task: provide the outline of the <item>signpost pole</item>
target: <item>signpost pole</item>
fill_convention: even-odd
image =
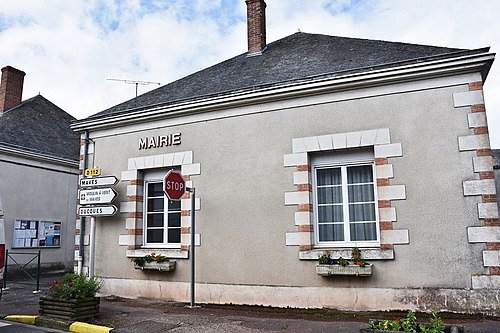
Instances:
[[[94,277],[94,269],[95,249],[95,238],[96,224],[96,220],[95,216],[91,216],[91,221],[90,240],[90,244],[89,265],[89,272],[88,274],[90,278]]]
[[[188,189],[191,195],[191,233],[190,256],[191,266],[190,279],[190,290],[191,288],[190,297],[190,307],[195,307],[195,189],[196,188],[192,187]]]

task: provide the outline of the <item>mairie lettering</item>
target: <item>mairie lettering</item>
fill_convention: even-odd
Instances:
[[[181,133],[174,133],[172,134],[164,135],[147,137],[139,139],[139,150],[146,149],[166,147],[174,145],[181,145]]]

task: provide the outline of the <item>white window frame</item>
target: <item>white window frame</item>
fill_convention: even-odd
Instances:
[[[181,249],[181,235],[179,238],[179,243],[170,243],[166,242],[160,243],[148,243],[147,241],[148,225],[147,227],[148,204],[148,188],[149,184],[156,183],[162,183],[164,177],[169,170],[163,170],[159,171],[148,172],[144,175],[143,218],[143,244],[142,248],[151,248],[158,249],[162,248],[171,249]],[[177,213],[181,214],[181,207],[179,207],[179,210],[170,212],[168,210],[169,200],[165,194],[163,194],[164,205],[163,216],[163,237],[164,241],[168,239],[168,213]],[[180,233],[181,226],[174,228],[178,228]]]
[[[380,234],[377,191],[376,176],[376,171],[372,149],[361,149],[357,150],[329,153],[323,153],[311,156],[312,176],[313,219],[314,223],[314,247],[380,247]],[[347,190],[347,167],[358,166],[371,165],[373,174],[374,199],[375,205],[375,218],[376,240],[372,241],[355,241],[345,240],[350,238],[349,206],[347,202],[348,195]],[[319,223],[318,212],[319,214],[317,195],[317,169],[341,168],[342,182],[343,209],[344,227],[344,241],[322,242],[319,241]]]

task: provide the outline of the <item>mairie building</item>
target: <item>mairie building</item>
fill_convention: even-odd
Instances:
[[[466,313],[499,314],[500,282],[500,227],[483,87],[494,58],[489,48],[461,49],[313,34],[299,32],[267,44],[264,0],[246,0],[248,15],[248,51],[74,123],[72,129],[82,134],[81,168],[99,168],[104,176],[117,176],[116,215],[95,217],[92,229],[89,216],[75,226],[84,242],[83,253],[75,253],[83,272],[90,270],[89,233],[95,228],[92,273],[104,279],[103,294],[189,302],[190,292],[190,246],[196,246],[196,303],[243,304],[283,307],[355,310],[429,309]],[[195,188],[195,244],[191,243],[191,195],[188,191],[180,201],[169,201],[163,192],[163,179],[170,170],[180,171],[188,188]],[[153,254],[167,257],[172,264],[168,271],[137,269],[132,260]],[[334,273],[344,260],[357,267],[360,255],[370,272]],[[324,272],[319,271],[318,260],[325,253],[331,258]],[[353,249],[359,249],[361,254],[353,258]]]

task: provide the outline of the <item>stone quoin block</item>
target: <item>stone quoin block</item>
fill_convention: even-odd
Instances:
[[[143,190],[144,190],[143,186],[137,185],[128,185],[127,188],[127,196],[132,196],[143,195]]]
[[[191,216],[189,215],[187,216],[181,216],[181,227],[190,227],[191,225]]]
[[[493,243],[500,242],[500,227],[468,227],[467,230],[469,243]]]
[[[299,191],[297,192],[286,192],[285,195],[285,205],[309,204],[310,202],[309,191]]]
[[[119,246],[123,246],[134,245],[135,243],[135,235],[130,235],[126,234],[128,235],[119,235],[119,239],[118,240]]]
[[[375,167],[376,177],[379,178],[393,178],[393,168],[392,164],[386,164],[382,165],[376,165]]]
[[[500,289],[500,275],[481,275],[479,276],[472,276],[472,289]]]
[[[303,153],[289,154],[285,154],[284,157],[284,166],[286,167],[290,166],[307,165],[308,163],[308,157],[307,153]]]
[[[293,177],[294,185],[307,184],[309,184],[310,179],[309,178],[309,172],[307,171],[297,171],[293,173]]]
[[[377,187],[378,196],[378,200],[402,200],[406,199],[406,192],[405,185],[391,185],[389,186],[381,186]]]
[[[135,202],[121,202],[120,205],[120,213],[138,212],[142,212],[143,210],[143,206],[142,202],[137,202],[133,201]]]
[[[495,183],[494,179],[483,179],[481,180],[469,180],[463,182],[463,190],[465,196],[477,195],[488,194],[496,194],[496,190]]]
[[[290,233],[286,233],[286,239],[285,241],[287,246],[311,245],[311,233],[309,232],[292,232]]]
[[[456,93],[453,94],[454,107],[460,107],[469,106],[477,104],[484,104],[484,100],[482,91],[481,90],[477,90],[475,91],[471,91]]]
[[[382,230],[381,233],[381,243],[384,244],[409,244],[409,231],[407,230]]]
[[[133,218],[126,218],[126,224],[125,228],[127,229],[131,229],[142,228],[143,224],[143,219]]]
[[[497,203],[479,203],[478,206],[478,212],[479,218],[484,219],[495,219],[499,218],[498,206]]]
[[[188,199],[181,199],[181,210],[190,210],[191,208],[191,200],[190,198]],[[195,211],[200,210],[201,206],[201,199],[197,197],[195,199]]]
[[[480,157],[474,157],[473,160],[473,164],[474,172],[481,172],[492,171],[493,169],[493,157],[491,156],[484,156]]]
[[[83,244],[84,246],[88,246],[90,243],[90,235],[86,234],[87,235],[83,235]],[[76,235],[75,238],[75,245],[78,246],[80,245],[80,235]]]
[[[500,267],[500,251],[483,251],[483,263],[485,267]]]
[[[402,151],[402,147],[401,143],[395,143],[391,144],[379,145],[374,146],[374,158],[395,157],[399,157],[403,155]]]
[[[489,149],[490,147],[489,137],[488,134],[482,134],[478,135],[462,136],[458,137],[459,150],[461,151],[465,151],[481,149]]]
[[[387,207],[389,208],[379,208],[379,220],[382,221],[388,221],[395,222],[397,219],[396,212],[396,208],[392,207]]]
[[[181,244],[184,245],[191,245],[191,235],[189,234],[181,234]],[[199,234],[195,234],[195,246],[201,246],[201,235]]]
[[[485,112],[478,112],[474,113],[470,113],[466,116],[468,116],[468,120],[469,128],[484,127],[488,126],[487,125],[487,121],[486,114]]]
[[[126,170],[128,171],[123,171],[121,174],[121,181],[128,181],[136,179],[139,179],[139,171],[137,170]]]
[[[181,165],[181,174],[184,175],[200,175],[201,173],[201,165],[198,163],[194,164],[185,164]]]
[[[302,211],[297,211],[299,212],[295,212],[295,224],[296,226],[303,225],[311,225],[311,214],[310,212]]]

